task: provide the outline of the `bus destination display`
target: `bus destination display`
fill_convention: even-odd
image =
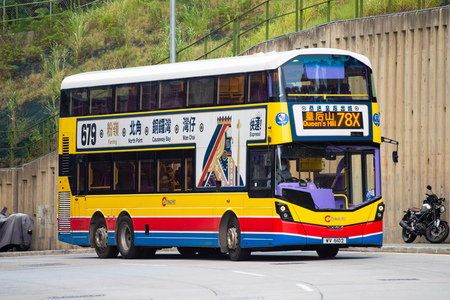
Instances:
[[[306,129],[363,129],[363,120],[361,112],[342,112],[330,111],[326,112],[318,111],[302,111],[303,123],[303,128]]]

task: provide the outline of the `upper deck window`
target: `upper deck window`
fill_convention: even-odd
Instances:
[[[369,86],[370,75],[371,73],[370,68],[352,57],[339,55],[310,55],[308,56],[299,56],[282,66],[286,97],[287,101],[292,102],[312,101],[317,102],[336,101],[368,101],[370,93]]]
[[[90,91],[91,103],[90,110],[91,108],[90,115],[97,115],[108,114],[112,113],[113,109],[113,89],[110,87],[104,87],[100,88],[92,88]]]
[[[214,92],[215,88],[214,83],[214,77],[204,77],[202,78],[194,78],[188,80],[188,91],[187,106],[190,107],[208,106],[212,106],[214,102]]]
[[[232,75],[230,76],[219,76],[218,81],[218,105],[236,104],[240,104],[244,103],[244,85],[245,81],[244,79],[244,75]]]
[[[184,80],[171,80],[167,81],[161,82],[160,93],[160,103],[159,107],[163,109],[170,108],[183,108],[184,92]]]
[[[80,89],[78,90],[74,90],[74,91],[70,93],[70,114],[74,116],[84,116],[88,114],[89,109],[89,105],[88,90],[86,89]]]
[[[249,74],[249,84],[248,91],[249,103],[254,103],[267,102],[268,98],[267,94],[268,90],[267,81],[267,76],[265,72],[259,72],[261,73],[257,73]]]
[[[137,109],[137,85],[126,85],[124,86],[120,86],[116,87],[116,112],[135,112]]]
[[[146,111],[155,109],[157,108],[158,82],[151,82],[147,83],[143,83],[141,86],[141,95],[140,106],[142,111]]]

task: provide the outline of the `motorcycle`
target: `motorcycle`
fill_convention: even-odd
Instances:
[[[433,193],[430,184],[426,187],[431,193],[426,193],[426,197],[421,208],[412,207],[407,210],[403,218],[400,222],[400,226],[402,227],[402,237],[405,243],[411,243],[419,236],[425,235],[427,240],[432,243],[441,243],[449,236],[449,227],[447,222],[441,220],[440,216],[445,212],[445,208],[443,204],[446,198],[439,198]]]
[[[34,221],[26,214],[20,213],[12,214],[6,217],[6,212],[7,208],[5,206],[0,212],[0,252],[8,251],[13,250],[23,251],[28,250],[31,244],[32,238],[32,233],[34,225]]]

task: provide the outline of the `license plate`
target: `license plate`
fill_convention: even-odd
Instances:
[[[346,238],[323,238],[323,243],[326,244],[346,244]]]

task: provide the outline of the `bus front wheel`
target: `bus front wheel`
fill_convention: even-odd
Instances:
[[[126,216],[120,218],[119,223],[117,229],[117,245],[122,256],[127,259],[136,258],[140,258],[143,254],[141,248],[134,245],[134,231],[132,221],[130,217]]]
[[[106,225],[106,221],[102,218],[99,218],[95,223],[93,232],[94,234],[94,247],[97,254],[100,258],[113,258],[117,256],[119,252],[116,246],[112,246],[108,245],[108,234]]]
[[[249,258],[251,253],[249,249],[241,248],[241,233],[239,223],[236,217],[232,217],[229,221],[227,227],[227,236],[226,234],[227,242],[227,246],[230,259],[234,261],[238,261],[245,260]]]

